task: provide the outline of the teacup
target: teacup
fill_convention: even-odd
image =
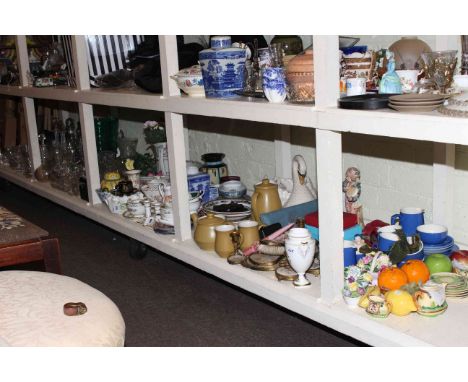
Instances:
[[[424,224],[424,211],[422,208],[414,207],[406,207],[400,209],[400,213],[396,214],[391,217],[391,223],[393,226],[396,222],[398,220],[406,236],[411,236],[415,235],[417,231],[417,227]]]
[[[369,304],[367,308],[366,307],[366,312],[370,315],[374,317],[381,318],[386,318],[390,313],[392,309],[391,303],[386,301],[384,297],[380,296],[371,295],[368,296]]]
[[[223,224],[215,228],[216,237],[215,235],[215,252],[221,257],[226,258],[234,254],[234,249],[235,251],[234,245],[231,234],[235,232],[235,226],[228,224]],[[242,234],[241,236],[241,243],[242,241]]]
[[[444,312],[447,306],[446,301],[446,297],[445,288],[447,284],[443,283],[439,284],[431,281],[427,281],[419,290],[415,292],[413,296],[417,309],[417,313],[423,315],[437,315]]]
[[[241,244],[241,249],[244,250],[249,247],[254,243],[260,241],[258,226],[258,222],[251,220],[245,220],[238,223],[239,231],[243,236],[243,240]]]
[[[160,215],[162,220],[172,225],[173,225],[173,221],[174,217],[173,216],[173,211],[171,208],[163,207],[161,208],[160,209]]]
[[[133,202],[129,201],[127,204],[127,209],[132,215],[137,216],[144,216],[145,214],[145,206],[139,202]]]
[[[417,70],[397,70],[395,71],[400,79],[400,81],[402,88],[403,93],[412,93],[416,84],[417,84],[419,71]]]
[[[383,233],[379,233],[378,240],[378,249],[383,252],[388,252],[394,244],[396,242],[400,240],[397,234],[389,232],[381,232]]]
[[[356,78],[347,78],[346,81],[346,92],[347,96],[352,96],[366,94],[366,78],[362,77],[358,77]]]

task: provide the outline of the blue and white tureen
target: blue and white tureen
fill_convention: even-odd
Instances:
[[[216,36],[211,39],[211,48],[199,52],[199,61],[202,71],[203,78],[206,97],[217,98],[228,98],[237,96],[235,92],[243,89],[245,72],[246,50],[242,48],[223,48],[231,45],[230,37],[222,36]]]

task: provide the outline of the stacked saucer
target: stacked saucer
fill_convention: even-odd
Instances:
[[[428,112],[432,111],[436,109],[444,104],[445,98],[443,95],[433,94],[429,94],[426,93],[422,94],[408,94],[396,95],[389,97],[389,101],[388,106],[391,108],[401,112]]]
[[[454,240],[451,236],[447,236],[445,240],[442,242],[438,244],[432,244],[424,243],[424,249],[423,247],[424,255],[428,255],[437,253],[444,254],[448,256],[455,250],[459,248],[454,245]]]
[[[468,297],[468,282],[466,278],[462,276],[455,273],[445,272],[441,272],[439,273],[435,273],[431,276],[431,280],[439,284],[446,283],[446,287],[445,291],[446,297],[451,298],[464,298]]]

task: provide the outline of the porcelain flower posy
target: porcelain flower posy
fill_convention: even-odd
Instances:
[[[146,143],[151,145],[154,144],[163,142],[167,141],[165,128],[163,124],[159,122],[153,120],[144,122],[144,127],[143,131],[145,138]]]
[[[344,280],[343,295],[347,297],[358,297],[364,294],[367,287],[371,283],[372,279],[372,275],[357,266],[353,266],[345,267],[344,274]]]

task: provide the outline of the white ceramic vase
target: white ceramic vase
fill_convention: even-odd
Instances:
[[[315,253],[315,240],[313,240],[307,230],[302,228],[293,228],[289,234],[287,240],[285,241],[286,253],[290,266],[298,275],[298,279],[293,282],[295,286],[301,287],[311,285],[305,274],[312,264]]]

